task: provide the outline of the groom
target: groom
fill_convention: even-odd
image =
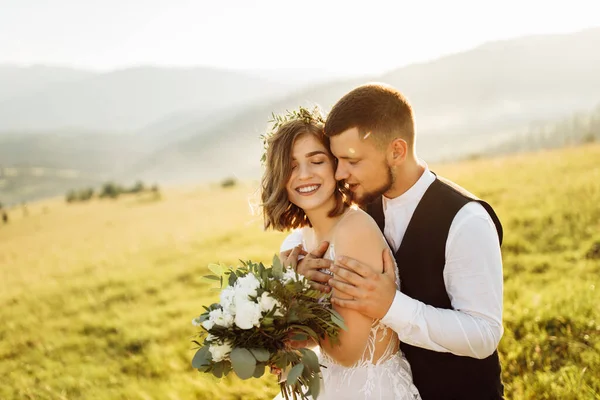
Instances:
[[[359,261],[340,256],[333,265],[322,257],[327,247],[327,242],[298,262],[297,270],[327,292],[332,288],[351,296],[353,300],[331,299],[336,305],[357,310],[371,318],[378,319],[398,333],[402,350],[411,365],[414,381],[424,400],[472,400],[504,399],[500,364],[496,348],[503,333],[502,319],[503,281],[501,250],[502,226],[492,207],[457,185],[434,174],[416,154],[412,107],[398,90],[382,84],[367,84],[354,89],[337,102],[329,114],[325,126],[325,133],[330,139],[331,149],[338,161],[335,179],[345,182],[352,192],[354,201],[363,206],[378,224],[394,253],[402,288],[398,291],[394,281],[395,267],[388,251],[383,252],[384,270],[380,275]],[[285,239],[281,250],[290,249],[302,241],[297,230]],[[328,266],[336,278],[317,270]]]

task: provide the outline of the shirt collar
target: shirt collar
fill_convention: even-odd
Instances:
[[[425,164],[425,169],[421,176],[414,185],[401,195],[392,199],[382,196],[382,200],[384,212],[389,208],[394,209],[394,208],[401,207],[416,200],[420,200],[431,184],[435,181],[436,177],[428,168],[427,164]]]

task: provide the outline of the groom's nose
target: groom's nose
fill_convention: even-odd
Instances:
[[[344,166],[344,162],[339,162],[336,168],[335,175],[335,179],[339,181],[344,180],[346,180],[349,176],[349,174]]]

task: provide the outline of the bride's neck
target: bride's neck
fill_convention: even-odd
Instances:
[[[311,223],[315,238],[319,241],[328,240],[331,232],[343,214],[333,217],[328,216],[329,210],[319,209],[321,210],[315,210],[306,213],[307,216]]]

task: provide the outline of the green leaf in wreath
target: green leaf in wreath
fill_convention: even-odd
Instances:
[[[293,386],[297,381],[297,380],[301,375],[304,369],[304,365],[302,363],[298,363],[292,368],[288,374],[286,381],[289,386]]]
[[[203,276],[203,278],[209,280],[220,281],[221,278],[217,276],[213,275],[207,275]]]
[[[256,360],[249,350],[244,348],[236,348],[232,350],[230,357],[233,369],[240,379],[248,379],[252,377],[254,373],[256,365]]]
[[[198,369],[203,369],[210,364],[212,357],[209,351],[209,347],[208,346],[204,346],[197,351],[193,358],[192,363],[192,367]]]

